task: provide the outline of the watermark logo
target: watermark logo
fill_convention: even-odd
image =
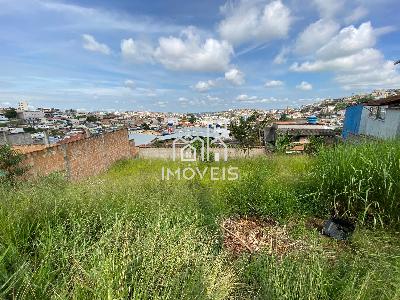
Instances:
[[[226,161],[228,160],[228,149],[222,138],[218,136],[211,139],[210,135],[208,130],[205,142],[200,136],[190,136],[182,137],[175,139],[172,146],[173,148],[173,161],[177,161],[179,157],[179,159],[184,162],[195,162],[196,160],[205,161],[215,161],[217,162],[221,160]],[[196,144],[200,146],[201,147],[196,147]]]
[[[190,163],[203,162],[228,162],[228,147],[217,131],[210,132],[210,127],[207,127],[206,134],[201,137],[199,133],[195,134],[190,134],[188,133],[184,136],[177,137],[173,142],[172,147],[172,155],[173,161],[179,161],[189,163],[188,167],[172,169],[167,167],[162,167],[162,180],[169,180],[173,178],[191,180],[197,177],[201,179],[209,175],[211,180],[237,180],[239,177],[239,171],[237,167],[223,165],[215,166],[201,165],[191,166]]]

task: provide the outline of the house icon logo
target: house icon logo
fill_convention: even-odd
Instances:
[[[216,137],[218,138],[214,138],[211,144],[214,147],[208,147],[208,153],[213,153],[214,155],[214,161],[220,161],[221,157],[221,153],[222,155],[223,161],[227,161],[228,159],[228,150],[226,145],[220,137]],[[220,151],[218,150],[222,150],[222,154]]]
[[[183,137],[176,138],[172,144],[173,150],[173,161],[179,160],[183,162],[195,162],[196,160],[205,161],[210,161],[212,156],[214,161],[228,161],[228,151],[227,146],[219,136],[215,137],[211,140],[210,135],[210,130],[211,129],[207,128],[207,133],[205,139],[204,139],[198,135],[196,136],[189,134]]]

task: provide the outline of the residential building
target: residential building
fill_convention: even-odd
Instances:
[[[42,111],[17,111],[17,117],[20,119],[30,123],[31,122],[35,122],[40,120],[44,118],[45,116],[44,112]]]
[[[27,111],[29,110],[28,105],[29,104],[25,101],[20,101],[18,105],[18,110],[21,111]]]
[[[400,138],[400,95],[397,95],[377,100],[373,100],[362,104],[352,106],[347,108],[344,122],[343,137],[346,138],[353,136],[362,136],[379,138],[384,139]]]
[[[9,119],[3,115],[1,113],[0,116],[0,124],[1,124],[9,122]]]
[[[310,137],[322,137],[328,142],[336,140],[336,134],[333,128],[329,126],[322,124],[315,123],[313,119],[312,122],[306,122],[303,120],[294,120],[292,121],[276,122],[269,126],[264,129],[264,139],[266,146],[271,145],[275,146],[279,136],[287,136],[290,138],[292,147],[287,152],[300,152],[304,151],[306,144],[310,143]]]

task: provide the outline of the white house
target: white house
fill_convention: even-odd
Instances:
[[[6,123],[10,120],[4,116],[5,115],[0,114],[0,124]]]

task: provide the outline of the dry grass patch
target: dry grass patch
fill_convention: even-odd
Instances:
[[[223,221],[221,225],[224,236],[224,247],[231,253],[237,256],[244,252],[253,253],[263,250],[271,255],[282,256],[290,252],[295,251],[304,250],[308,245],[302,240],[296,240],[290,237],[286,226],[281,226],[276,222],[272,220],[264,220],[253,217],[249,218],[229,218]]]

